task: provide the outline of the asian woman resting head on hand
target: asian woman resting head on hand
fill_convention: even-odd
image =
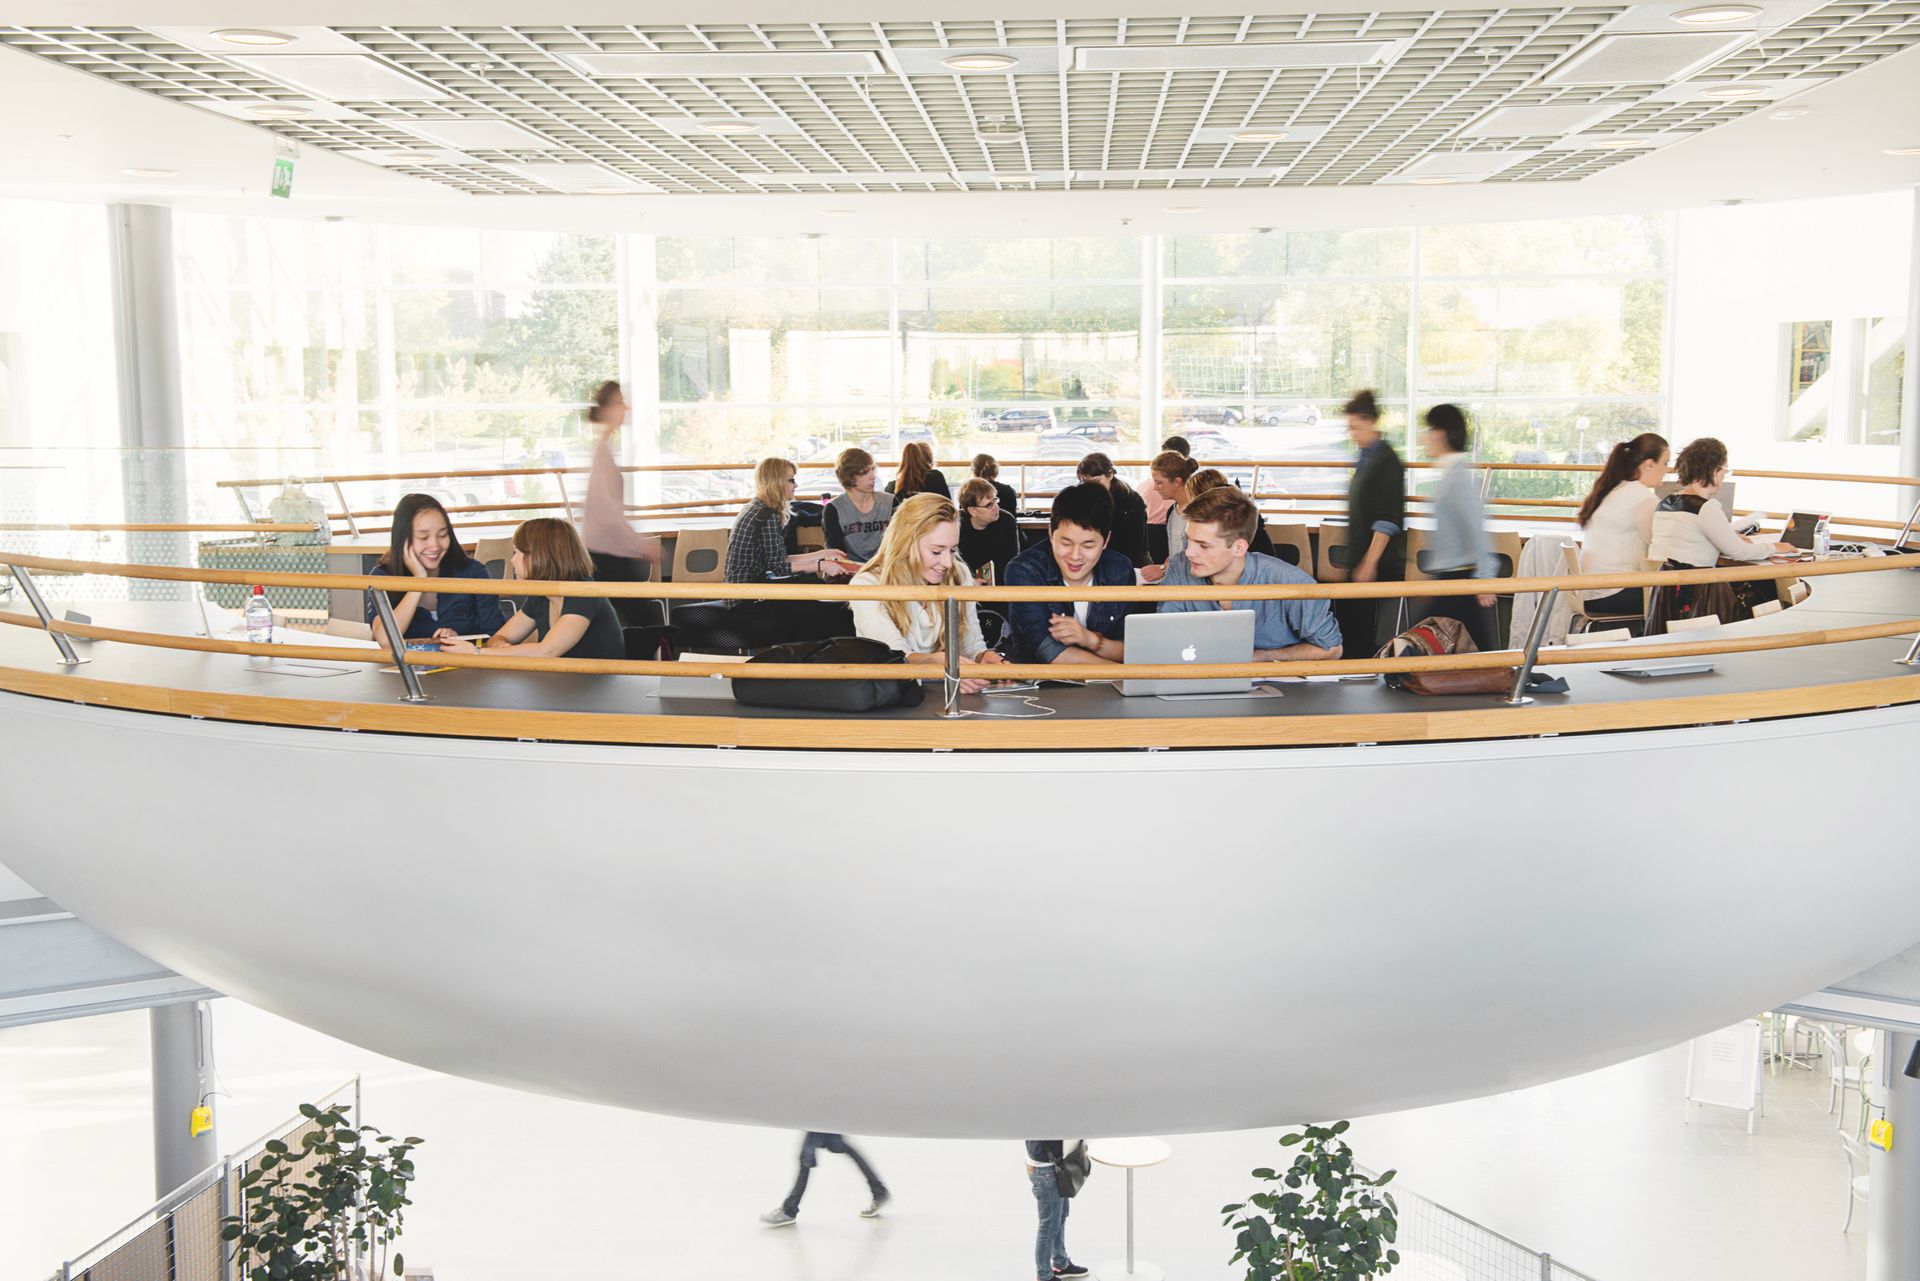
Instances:
[[[919,493],[905,500],[896,510],[877,553],[851,581],[853,585],[924,586],[972,586],[972,575],[958,556],[959,514],[952,501],[937,494]],[[945,634],[944,609],[938,602],[856,601],[851,603],[855,629],[858,635],[881,641],[906,654],[908,663],[944,667],[949,639]],[[965,661],[994,664],[1005,660],[982,639],[976,606],[970,602],[963,604],[959,653]],[[961,682],[961,693],[977,693],[987,682],[972,678]]]
[[[566,657],[622,660],[625,656],[624,633],[609,599],[600,597],[544,596],[529,598],[484,645],[485,653],[530,658]],[[550,517],[523,522],[513,534],[512,566],[516,577],[535,581],[593,581],[591,558],[572,524]],[[471,641],[441,640],[442,652],[473,653],[477,648]]]

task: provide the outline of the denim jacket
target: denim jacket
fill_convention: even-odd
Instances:
[[[1049,634],[1049,619],[1054,614],[1073,614],[1072,602],[1021,602],[1013,603],[1008,611],[1016,661],[1052,663],[1067,647]],[[1007,567],[1006,584],[1010,586],[1065,586],[1049,542],[1041,541],[1021,552]],[[1112,639],[1122,639],[1125,617],[1134,612],[1152,612],[1153,606],[1111,601],[1090,602],[1085,625],[1093,631]],[[1096,564],[1090,586],[1134,586],[1134,568],[1127,558],[1110,548],[1104,551]]]

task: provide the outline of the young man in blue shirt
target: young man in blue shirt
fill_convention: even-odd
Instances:
[[[1309,575],[1277,558],[1249,551],[1249,543],[1260,518],[1255,504],[1234,486],[1209,489],[1192,500],[1185,510],[1188,543],[1185,550],[1169,559],[1162,586],[1214,585],[1221,587],[1314,583]],[[1328,600],[1291,599],[1252,601],[1183,600],[1160,602],[1159,612],[1197,612],[1250,607],[1256,612],[1255,661],[1293,661],[1337,659],[1342,655],[1342,635]]]
[[[1134,566],[1126,557],[1107,546],[1113,532],[1114,506],[1107,489],[1094,483],[1078,483],[1060,491],[1051,507],[1049,538],[1026,549],[1009,563],[1005,579],[1008,586],[1098,587],[1135,585]],[[1152,607],[1127,602],[1015,602],[1008,611],[1017,660],[1036,663],[1109,664],[1123,661],[1124,620],[1128,614]]]

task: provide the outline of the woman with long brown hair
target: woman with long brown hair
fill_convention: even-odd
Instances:
[[[1648,555],[1658,488],[1668,469],[1670,449],[1666,438],[1650,431],[1614,445],[1576,517],[1583,531],[1579,565],[1582,574],[1625,573],[1639,571]],[[1587,608],[1598,614],[1644,613],[1644,589],[1636,587],[1610,592],[1582,592]]]
[[[919,493],[897,507],[879,551],[851,581],[853,585],[918,586],[946,585],[955,587],[972,585],[972,574],[958,555],[959,513],[951,501],[936,494]],[[961,609],[961,635],[956,639],[945,636],[945,612],[938,603],[911,601],[854,601],[852,607],[856,634],[883,642],[907,655],[908,664],[944,666],[948,644],[957,644],[963,660],[982,663],[1002,662],[1001,655],[987,647],[981,632],[976,606],[968,601]],[[976,693],[986,682],[972,679],[961,682],[961,693]]]
[[[935,468],[932,448],[924,442],[912,441],[903,446],[895,480],[886,484],[885,491],[894,496],[896,502],[921,493],[932,493],[952,501],[952,491],[943,473]]]
[[[609,598],[572,596],[532,596],[483,645],[486,653],[531,658],[564,657],[619,660],[626,657],[623,630]],[[535,581],[593,581],[593,564],[583,543],[571,523],[553,518],[537,518],[523,523],[514,531],[511,562],[515,577]],[[443,652],[477,653],[475,642],[447,638],[439,645]]]

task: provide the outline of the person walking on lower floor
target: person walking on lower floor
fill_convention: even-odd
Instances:
[[[1057,1278],[1085,1278],[1090,1270],[1072,1262],[1068,1254],[1065,1239],[1065,1224],[1071,1202],[1059,1189],[1054,1166],[1062,1159],[1066,1145],[1064,1139],[1034,1140],[1026,1140],[1027,1170],[1037,1209],[1037,1231],[1035,1249],[1036,1281],[1053,1281]]]
[[[860,1152],[847,1142],[845,1136],[837,1133],[807,1132],[803,1138],[796,1181],[781,1206],[762,1215],[762,1221],[771,1226],[787,1226],[795,1222],[813,1168],[817,1163],[817,1153],[822,1150],[845,1155],[851,1159],[867,1182],[871,1197],[869,1205],[860,1212],[862,1217],[873,1218],[878,1216],[882,1208],[891,1198],[891,1194],[874,1169]]]

